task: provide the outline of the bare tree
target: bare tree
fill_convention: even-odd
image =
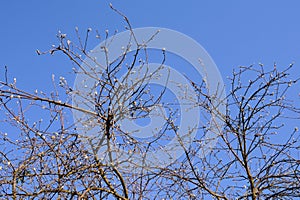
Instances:
[[[101,47],[104,58],[102,61],[94,56],[100,52],[89,52],[88,43],[92,30],[88,29],[83,39],[76,27],[78,45],[62,33],[57,34],[58,44],[45,53],[55,54],[60,52],[68,58],[75,66],[73,70],[78,83],[71,87],[63,76],[58,80],[52,76],[54,90],[50,94],[37,90],[33,92],[22,90],[18,85],[16,79],[10,80],[7,67],[2,70],[4,77],[0,84],[0,145],[0,197],[10,199],[200,199],[292,199],[300,196],[300,174],[299,139],[298,128],[285,125],[299,121],[300,108],[288,96],[289,90],[299,79],[290,80],[293,66],[280,70],[275,66],[271,69],[262,65],[238,68],[228,80],[230,85],[227,97],[223,99],[218,98],[218,93],[209,91],[205,79],[200,83],[190,78],[189,83],[197,96],[190,99],[190,106],[200,108],[204,119],[203,126],[189,130],[203,133],[195,136],[189,146],[184,145],[184,139],[178,135],[178,128],[176,124],[178,113],[171,104],[163,104],[164,98],[168,98],[167,87],[169,83],[168,74],[165,65],[167,58],[165,50],[160,53],[160,64],[154,68],[150,68],[151,58],[147,43],[155,38],[159,31],[141,43],[137,40],[129,22],[125,15],[116,10],[126,20],[130,34],[127,44],[116,59],[110,60],[109,51],[114,37]],[[136,155],[140,155],[141,160],[146,159],[153,149],[162,147],[165,143],[171,141],[170,136],[177,137],[184,154],[173,162],[166,165],[148,165],[143,162],[137,162]],[[119,123],[126,119],[132,120],[147,119],[157,108],[164,112],[156,112],[155,116],[163,121],[163,126],[156,130],[148,130],[155,135],[145,140],[137,140],[134,132],[129,132]],[[151,81],[161,78],[161,74],[166,74],[165,85],[153,92]],[[213,130],[217,144],[208,149],[205,145],[207,139],[204,135]],[[226,105],[226,112],[221,112],[218,108],[219,104]],[[215,121],[222,121],[223,126],[211,128],[218,125]],[[202,156],[198,153],[205,150],[209,152]],[[103,38],[108,39],[108,31]],[[136,50],[130,51],[135,44]],[[101,38],[97,32],[96,38]]]
[[[293,64],[281,71],[275,66],[268,71],[269,67],[260,66],[240,67],[237,71],[233,71],[232,75],[229,79],[231,86],[227,99],[227,111],[225,115],[217,112],[212,103],[212,96],[207,95],[206,88],[201,85],[194,84],[196,89],[199,93],[199,100],[202,96],[201,106],[209,112],[213,113],[225,122],[225,128],[220,132],[218,143],[205,158],[199,159],[195,158],[191,151],[186,151],[186,157],[188,164],[185,169],[185,174],[180,176],[180,178],[193,186],[189,189],[196,192],[196,194],[204,198],[208,196],[218,199],[293,199],[300,196],[299,190],[300,184],[299,179],[300,175],[299,166],[300,162],[299,155],[299,135],[297,125],[299,122],[299,108],[298,99],[294,100],[290,98],[291,94],[288,90],[300,79],[298,78],[291,80]]]

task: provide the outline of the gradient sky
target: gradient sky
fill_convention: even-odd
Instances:
[[[113,0],[109,1],[99,0],[75,0],[69,1],[53,0],[49,1],[31,0],[24,1],[11,0],[0,2],[0,67],[8,66],[10,75],[18,78],[18,82],[23,86],[31,88],[32,85],[43,85],[51,80],[51,73],[62,75],[70,71],[72,64],[61,56],[36,56],[35,49],[46,50],[53,44],[57,44],[55,36],[59,29],[70,36],[75,36],[74,27],[78,26],[82,31],[89,27],[96,29],[102,34],[106,28],[112,33],[115,29],[124,31],[124,23],[121,18],[109,8],[109,2],[128,16],[133,27],[153,26],[170,28],[186,34],[198,41],[210,54],[219,68],[224,78],[229,75],[233,68],[242,65],[262,63],[272,66],[274,62],[281,66],[287,66],[293,61],[299,69],[300,61],[300,1],[296,0],[282,1],[277,0],[253,1],[245,1],[231,0],[223,1],[212,0],[208,1],[196,0],[183,1],[165,0],[153,0],[149,1],[133,0]]]

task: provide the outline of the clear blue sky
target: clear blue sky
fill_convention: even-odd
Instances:
[[[48,50],[52,44],[57,44],[56,34],[59,30],[74,38],[76,26],[83,31],[90,27],[94,30],[98,29],[102,34],[107,28],[112,34],[115,29],[123,31],[125,24],[121,17],[109,8],[110,2],[130,19],[131,23],[134,28],[150,26],[170,28],[181,32],[195,39],[207,50],[217,65],[223,77],[225,84],[229,83],[226,79],[235,67],[242,65],[248,65],[261,63],[272,66],[275,61],[278,66],[286,67],[294,61],[296,72],[300,75],[300,0],[254,0],[250,1],[234,0],[115,0],[50,0],[46,1],[36,0],[0,0],[0,79],[3,80],[5,64],[9,67],[10,78],[17,77],[19,87],[31,90],[33,92],[35,88],[50,90],[51,86],[51,73],[56,74],[57,77],[68,75],[72,67],[71,62],[61,55],[49,56],[38,56],[35,49]],[[295,88],[295,94],[300,94],[299,88]],[[90,48],[94,48],[93,44]]]
[[[109,2],[128,16],[134,28],[135,27],[153,26],[170,28],[186,34],[198,41],[210,54],[219,68],[224,79],[228,76],[234,67],[241,65],[248,65],[260,62],[270,66],[275,62],[285,67],[293,61],[299,69],[300,63],[300,1],[296,0],[282,1],[277,0],[249,1],[229,0],[225,1],[217,0],[204,1],[200,0],[179,1],[169,0],[154,0],[150,1],[132,0],[113,0],[109,1],[99,0],[90,0],[86,1],[72,0],[67,1],[55,0],[47,1],[31,0],[23,1],[12,0],[0,2],[0,68],[7,64],[11,76],[17,77],[19,86],[21,84],[23,88],[33,88],[37,85],[43,87],[51,81],[51,74],[64,75],[71,71],[71,63],[61,56],[36,56],[35,49],[46,50],[53,44],[57,44],[55,35],[59,29],[70,36],[75,36],[74,27],[78,26],[82,31],[89,27],[99,30],[102,34],[106,28],[112,32],[116,29],[123,31],[124,23],[121,18],[109,8]]]

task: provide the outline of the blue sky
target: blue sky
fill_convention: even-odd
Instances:
[[[59,30],[74,38],[76,25],[83,33],[88,28],[96,29],[103,34],[107,28],[112,33],[117,29],[123,32],[125,24],[121,17],[111,10],[109,6],[110,2],[130,19],[133,28],[153,26],[174,29],[191,37],[201,44],[209,53],[217,65],[226,84],[230,84],[225,78],[230,75],[233,69],[242,65],[248,66],[252,64],[262,63],[271,67],[275,61],[279,67],[283,68],[294,62],[298,78],[300,74],[300,0],[294,0],[283,1],[277,0],[254,0],[250,1],[232,0],[189,0],[185,1],[173,0],[153,0],[149,1],[137,0],[68,0],[64,1],[60,0],[43,1],[39,0],[1,0],[0,7],[0,80],[3,80],[4,66],[8,66],[10,78],[17,77],[17,85],[21,88],[33,91],[37,88],[43,90],[51,90],[51,74],[55,74],[58,82],[58,76],[69,76],[73,64],[66,58],[58,54],[53,56],[48,55],[40,56],[36,55],[36,48],[42,51],[50,49],[52,44],[57,44],[56,34]],[[294,94],[300,94],[299,87],[294,89]],[[96,44],[89,45],[92,50]],[[298,97],[295,101],[300,102]]]
[[[0,64],[1,69],[6,64],[9,68],[10,74],[17,77],[19,82],[22,86],[31,88],[32,85],[43,85],[50,81],[52,73],[62,75],[70,71],[72,64],[61,56],[36,56],[35,49],[48,50],[52,44],[56,44],[56,34],[59,29],[70,36],[75,36],[74,27],[78,26],[82,31],[89,27],[99,30],[102,34],[106,28],[112,32],[116,29],[123,31],[124,23],[121,18],[109,8],[109,2],[128,16],[133,27],[153,26],[170,28],[186,34],[198,41],[210,54],[219,68],[224,78],[229,75],[233,68],[240,65],[248,65],[260,62],[271,66],[275,61],[281,66],[286,66],[294,61],[297,67],[300,63],[300,1],[295,0],[283,1],[275,0],[257,1],[241,1],[235,0],[221,1],[213,0],[209,1],[195,0],[184,1],[158,0],[147,1],[133,0],[122,1],[118,0],[105,1],[101,0],[93,0],[85,1],[81,0],[65,1],[58,0],[46,1],[31,0],[25,1],[10,0],[0,2],[0,51],[1,55]]]

